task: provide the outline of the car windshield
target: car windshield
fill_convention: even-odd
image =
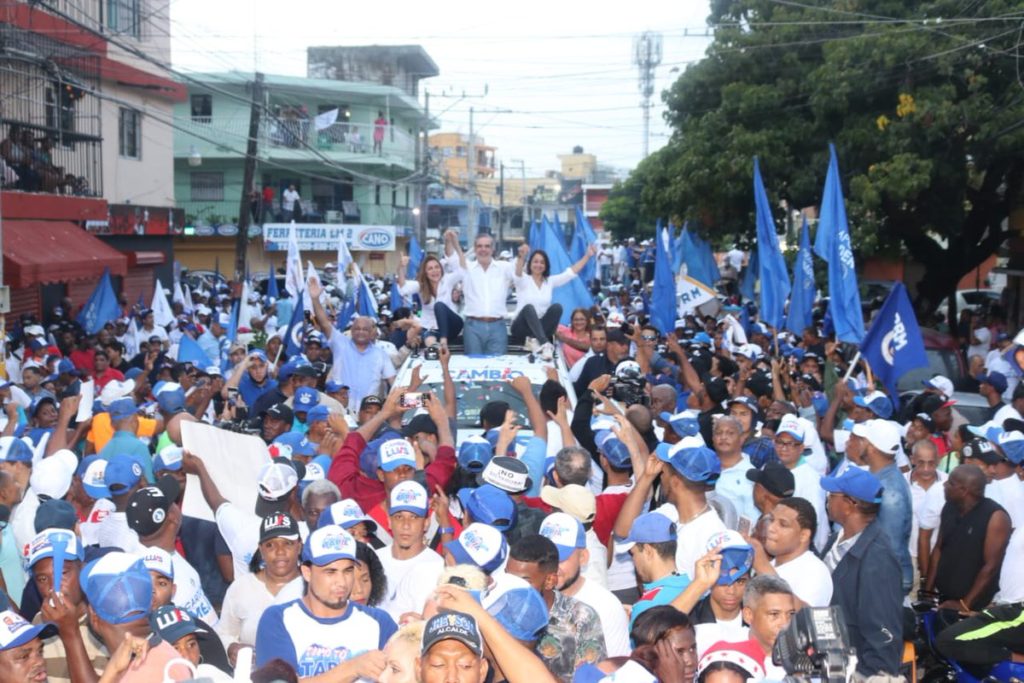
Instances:
[[[479,414],[484,405],[492,401],[505,401],[516,414],[526,418],[526,406],[521,396],[508,382],[498,381],[494,382],[455,382],[457,401],[457,427],[461,429],[472,429],[479,428]],[[421,390],[431,392],[438,396],[443,396],[443,386],[439,383],[422,385]],[[538,386],[534,386],[535,394]]]
[[[928,379],[935,375],[940,374],[951,379],[956,386],[962,378],[961,367],[956,352],[948,349],[926,349],[926,355],[929,363],[927,367],[914,369],[904,374],[897,384],[900,392],[907,391],[920,390],[923,381]]]

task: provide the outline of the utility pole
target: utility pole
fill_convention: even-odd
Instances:
[[[502,247],[504,238],[504,228],[505,214],[504,207],[505,203],[504,192],[504,163],[500,162],[499,189],[499,203],[498,226],[499,231],[498,244],[499,251]]]
[[[430,92],[425,90],[424,117],[424,123],[419,134],[419,147],[420,152],[419,169],[421,176],[418,205],[419,206],[418,237],[421,247],[425,249],[427,240],[426,234],[428,215],[428,187],[430,182],[429,143],[429,133],[430,121],[429,116]]]
[[[530,218],[527,209],[527,189],[525,165],[525,160],[512,159],[511,161],[520,166],[522,182],[522,224],[524,239],[528,240],[530,227]]]
[[[257,71],[252,87],[252,98],[248,138],[239,210],[238,225],[238,232],[236,236],[234,282],[241,282],[245,275],[246,255],[251,214],[250,207],[250,192],[252,191],[256,165],[260,117],[260,108],[263,103],[263,89],[264,75]]]
[[[467,182],[469,193],[468,229],[470,244],[475,239],[477,232],[477,226],[478,222],[476,198],[476,158],[474,127],[474,108],[470,107],[469,114],[468,164],[467,162],[468,176]]]
[[[639,67],[639,87],[642,97],[641,107],[643,112],[643,158],[647,157],[649,153],[650,116],[652,105],[651,99],[654,91],[654,70],[662,61],[662,35],[646,30],[634,43],[634,63]]]

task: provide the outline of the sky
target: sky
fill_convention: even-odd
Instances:
[[[442,131],[469,133],[469,109],[473,106],[476,135],[497,148],[496,161],[506,163],[506,176],[517,176],[524,161],[528,177],[559,168],[558,154],[568,154],[576,144],[598,157],[598,162],[629,171],[643,156],[643,125],[638,67],[633,63],[633,42],[645,30],[662,34],[662,61],[655,71],[655,93],[652,99],[650,151],[663,146],[669,137],[660,95],[688,65],[700,59],[710,40],[705,24],[709,9],[707,0],[633,0],[623,3],[599,3],[522,1],[493,3],[447,0],[443,2],[327,2],[323,0],[170,0],[173,66],[184,71],[260,70],[266,73],[305,76],[307,45],[420,44],[439,66],[440,76],[420,81],[421,94],[429,90],[431,114],[438,117]]]

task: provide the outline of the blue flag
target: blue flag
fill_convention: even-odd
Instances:
[[[676,236],[674,226],[669,222],[669,232],[672,239],[672,267],[674,273],[679,274],[684,264],[684,251],[688,242],[687,227],[688,223],[684,223],[682,232]]]
[[[677,311],[676,290],[676,283],[669,254],[668,235],[667,231],[659,231],[655,237],[655,262],[650,314],[652,323],[663,335],[674,331]]]
[[[813,324],[812,312],[815,294],[815,284],[813,266],[813,259],[809,237],[809,228],[805,217],[802,226],[798,256],[794,265],[793,282],[789,308],[785,328],[798,335],[802,334],[803,330]]]
[[[582,307],[588,308],[593,305],[593,299],[580,277],[574,277],[567,283],[553,289],[552,302],[560,304],[563,310],[561,320],[562,324],[569,324],[572,312],[575,308]],[[540,248],[546,252],[549,258],[551,273],[561,273],[570,267],[572,263],[564,245],[564,237],[557,233],[553,224],[543,217]]]
[[[408,251],[409,261],[406,273],[406,279],[413,279],[417,276],[420,265],[424,257],[424,253],[415,235],[412,235],[408,243]]]
[[[267,290],[267,296],[273,298],[276,302],[280,297],[279,290],[273,266],[269,267]]]
[[[543,232],[541,224],[536,220],[534,220],[531,225],[529,234],[528,245],[529,243],[531,253],[542,248],[541,244],[543,240]]]
[[[577,204],[576,209],[576,233],[582,233],[586,247],[593,245],[597,245],[598,239],[596,234],[584,213],[581,207]],[[586,265],[580,273],[580,277],[587,281],[593,280],[597,275],[597,258],[592,258]]]
[[[392,313],[396,310],[404,305],[403,299],[396,279],[391,283],[390,292],[390,300],[389,302]]]
[[[710,245],[685,227],[680,237],[683,242],[683,260],[687,267],[687,275],[692,278],[710,287],[714,287],[720,276]]]
[[[755,287],[758,275],[758,258],[757,249],[750,252],[747,265],[744,269],[739,285],[739,291],[743,298],[749,301],[754,301],[756,296]]]
[[[226,334],[228,341],[233,343],[237,341],[239,323],[240,307],[240,301],[237,299],[233,301],[229,326],[226,332]]]
[[[838,166],[834,145],[830,144],[830,161],[823,194],[819,224],[815,244],[815,253],[828,262],[828,281],[831,312],[837,340],[860,344],[865,335],[862,309]]]
[[[758,265],[758,274],[760,281],[760,318],[776,329],[782,328],[785,315],[785,304],[790,292],[790,281],[783,255],[779,246],[774,222],[762,178],[758,158],[754,157],[753,185],[756,215]]]
[[[891,397],[898,398],[897,383],[900,378],[911,369],[929,366],[922,337],[915,313],[903,284],[897,281],[860,345],[861,354],[876,375],[888,389]]]
[[[348,327],[349,324],[355,315],[355,302],[349,298],[345,303],[337,315],[336,326],[339,330],[343,330]]]
[[[77,321],[88,334],[96,334],[107,322],[111,322],[120,317],[120,307],[111,282],[109,269],[105,269],[103,274],[82,310],[77,317]]]
[[[302,304],[302,293],[300,291],[297,303],[294,307],[291,319],[288,324],[284,339],[285,345],[284,352],[286,356],[291,357],[301,354],[303,350],[303,339],[305,328],[305,310]]]
[[[210,363],[210,359],[197,342],[185,333],[180,339],[178,345],[177,361],[180,363],[192,363],[195,367],[202,368],[208,367]]]
[[[356,308],[356,312],[359,316],[368,317],[375,319],[378,317],[378,313],[375,295],[364,278],[363,278],[360,272]]]

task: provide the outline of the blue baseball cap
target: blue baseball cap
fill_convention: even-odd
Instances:
[[[357,502],[350,498],[338,501],[329,506],[322,512],[318,521],[318,528],[332,524],[347,530],[360,523],[365,523],[371,533],[376,531],[378,523],[365,514]]]
[[[893,414],[893,406],[891,401],[888,396],[881,392],[877,391],[873,391],[865,396],[855,396],[853,400],[855,405],[868,409],[878,417],[882,419],[887,419]]]
[[[408,466],[415,469],[417,465],[415,451],[409,442],[402,438],[390,439],[380,444],[379,451],[379,467],[386,472],[390,472],[402,466]]]
[[[307,413],[306,424],[311,425],[318,422],[326,422],[330,413],[328,406],[318,404],[312,408]]]
[[[154,472],[169,471],[181,471],[183,464],[184,448],[171,444],[161,449],[153,460],[153,468]]]
[[[1017,430],[1007,430],[1001,427],[984,426],[980,427],[971,426],[967,428],[971,433],[983,438],[996,445],[1005,456],[1014,464],[1019,464],[1024,461],[1024,433]]]
[[[142,559],[132,554],[115,551],[107,554],[85,565],[80,574],[80,584],[89,604],[102,620],[115,625],[128,623],[148,617],[151,611],[152,595],[152,579]]]
[[[150,615],[150,625],[154,633],[160,636],[162,640],[172,645],[186,636],[196,634],[209,634],[208,630],[200,626],[192,615],[184,609],[169,603],[158,608]]]
[[[277,436],[272,444],[285,445],[290,449],[291,455],[295,455],[311,457],[316,455],[316,450],[312,442],[311,443],[305,434],[300,432],[290,431]]]
[[[295,358],[282,365],[278,372],[278,380],[282,382],[288,379],[303,367],[302,375],[309,374],[309,376],[315,376],[315,371],[312,371],[312,366],[305,360],[301,358]],[[263,360],[266,361],[265,354]],[[309,368],[308,372],[305,368]]]
[[[112,421],[116,421],[130,417],[136,413],[137,407],[134,401],[130,398],[125,397],[115,400],[108,406],[107,410],[110,415]]]
[[[104,483],[112,495],[121,495],[136,486],[141,480],[143,476],[142,466],[134,459],[126,455],[115,455],[108,460],[104,475]]]
[[[85,492],[93,499],[109,498],[111,494],[105,483],[105,473],[108,461],[98,455],[91,455],[84,458],[79,464],[76,473],[81,480]]]
[[[458,463],[461,468],[473,473],[480,473],[490,461],[493,456],[493,447],[487,439],[477,435],[473,435],[466,438],[459,447]]]
[[[349,389],[350,387],[348,385],[330,380],[325,383],[325,389],[326,393],[336,393],[344,389]]]
[[[492,526],[502,532],[508,531],[515,525],[517,516],[515,503],[506,492],[490,484],[484,484],[476,488],[463,488],[458,491],[457,496],[465,511],[469,513],[474,522],[478,522]]]
[[[380,467],[380,448],[383,443],[392,439],[402,439],[401,433],[387,426],[384,431],[376,438],[368,442],[362,453],[359,455],[359,467],[363,474],[372,479],[377,479],[377,471]]]
[[[359,563],[356,554],[356,542],[350,534],[339,526],[335,525],[327,525],[318,528],[309,534],[304,544],[302,554],[302,560],[320,566],[325,566],[339,560],[346,559]]]
[[[451,554],[458,564],[470,564],[489,574],[502,565],[507,557],[508,553],[508,545],[502,533],[492,526],[482,523],[474,522],[461,531],[459,538],[444,544],[444,549]]]
[[[678,413],[673,414],[666,412],[662,412],[659,416],[661,420],[668,424],[678,436],[683,437],[695,436],[699,433],[700,429],[698,421],[698,412],[690,410],[685,410]]]
[[[64,374],[79,375],[80,373],[72,362],[68,359],[64,358],[59,361],[57,365],[56,372],[57,375]]]
[[[611,466],[617,470],[628,469],[631,465],[631,458],[629,450],[625,443],[620,440],[613,432],[603,430],[594,434],[594,441],[601,454],[605,456]]]
[[[15,611],[6,608],[0,614],[0,622],[6,627],[0,630],[0,651],[4,651],[19,647],[28,643],[37,638],[46,638],[56,632],[56,626],[50,622],[43,622],[37,625],[31,624]]]
[[[319,394],[316,389],[309,387],[304,386],[296,388],[293,399],[293,411],[298,412],[307,412],[315,406],[319,405]]]
[[[826,492],[843,494],[868,503],[881,503],[883,490],[881,482],[875,475],[867,471],[855,467],[851,467],[838,477],[825,476],[820,479],[820,485]]]
[[[703,445],[695,446],[691,445],[696,436],[683,440],[666,450],[661,447],[666,444],[660,444],[655,452],[662,461],[668,463],[677,474],[692,482],[712,485],[716,483],[721,473],[721,464],[716,453],[712,450]]]
[[[987,374],[982,373],[976,377],[979,383],[986,383],[992,386],[1000,394],[1004,393],[1008,387],[1008,382],[1006,378],[1002,373],[996,372],[991,372]]]
[[[176,389],[165,389],[155,394],[158,406],[162,412],[174,413],[182,411],[185,405],[185,392],[180,387]]]
[[[586,547],[585,531],[581,522],[568,514],[563,512],[556,512],[547,516],[542,523],[540,528],[539,533],[553,542],[558,550],[560,563],[567,560],[575,551]]]
[[[47,529],[59,529],[74,530],[78,521],[77,512],[70,502],[62,499],[50,499],[41,502],[35,513],[33,522],[34,530],[39,533]]]
[[[140,368],[134,367],[127,370],[124,374],[125,380],[134,380],[138,377],[143,374],[144,371]]]
[[[754,549],[736,530],[725,530],[714,534],[708,539],[705,550],[709,552],[717,548],[722,557],[719,578],[716,585],[731,585],[744,576],[748,574],[752,567],[754,558]]]
[[[399,483],[391,490],[389,498],[389,514],[394,514],[398,512],[407,511],[422,517],[427,517],[429,505],[429,497],[425,488],[422,484],[413,480],[406,480]]]
[[[536,641],[549,623],[549,613],[545,600],[533,586],[508,589],[487,608],[488,613],[496,619],[510,635],[521,641]]]
[[[29,410],[30,415],[34,417],[42,406],[47,403],[52,403],[56,409],[58,402],[56,398],[51,392],[43,391],[36,397],[32,401]]]
[[[45,528],[32,539],[27,549],[27,565],[31,568],[42,559],[59,557],[65,560],[75,560],[82,561],[84,557],[84,550],[81,542],[72,529],[62,528]]]
[[[28,463],[32,462],[34,454],[32,449],[27,443],[20,439],[13,436],[0,437],[0,462],[19,462]]]
[[[677,539],[677,535],[675,523],[663,514],[655,512],[649,512],[639,516],[634,520],[629,533],[623,541],[616,544],[616,550],[626,551],[638,543],[649,544],[666,542]]]

